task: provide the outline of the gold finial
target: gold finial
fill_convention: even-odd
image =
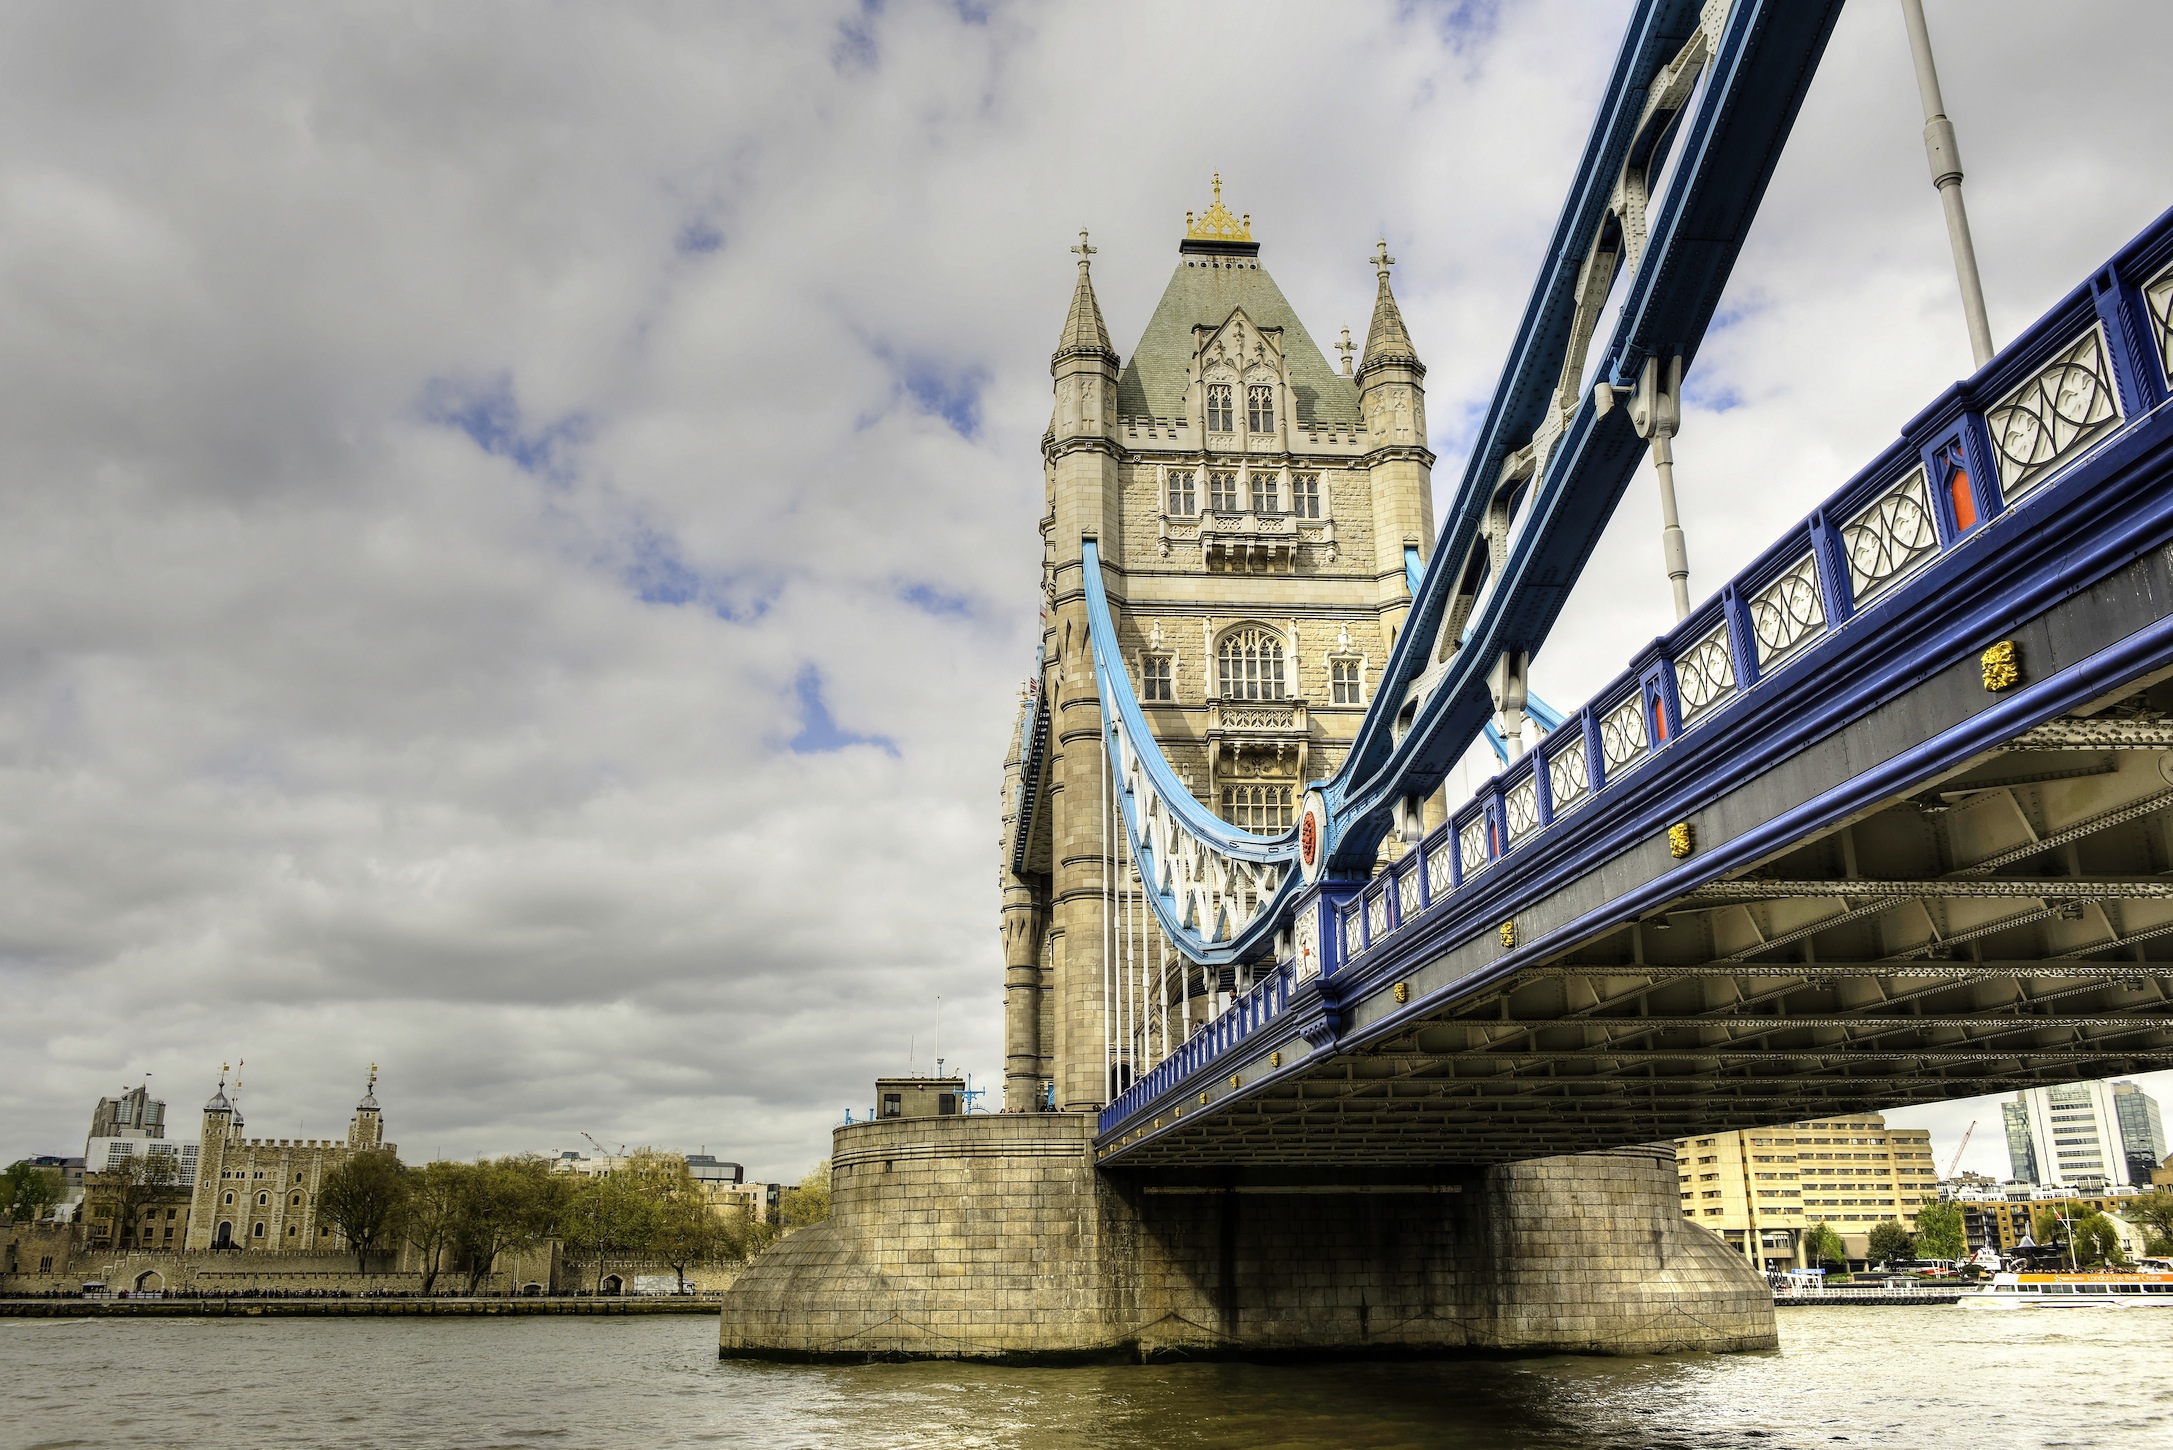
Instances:
[[[1387,282],[1390,268],[1396,263],[1396,259],[1389,256],[1385,238],[1378,240],[1376,254],[1367,260],[1375,267],[1378,276],[1383,285]]]
[[[1088,243],[1089,232],[1083,228],[1079,232],[1079,244],[1069,250],[1080,257],[1080,266],[1083,271],[1088,268],[1090,256],[1099,251]]]
[[[1224,241],[1252,241],[1249,213],[1241,219],[1232,215],[1222,203],[1219,172],[1213,175],[1213,201],[1209,209],[1196,219],[1190,210],[1186,215],[1186,239]]]
[[[1353,371],[1352,355],[1356,350],[1356,345],[1352,342],[1349,328],[1345,327],[1341,329],[1341,341],[1336,345],[1336,349],[1341,355],[1342,373],[1347,376],[1352,375]]]

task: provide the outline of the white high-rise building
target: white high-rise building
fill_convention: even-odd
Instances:
[[[2080,1189],[2096,1189],[2129,1182],[2131,1148],[2124,1134],[2113,1081],[2097,1081],[2023,1090],[2014,1101],[2017,1112],[2010,1113],[2010,1154],[2018,1149],[2016,1127],[2026,1128],[2036,1183]],[[2015,1177],[2029,1179],[2025,1164],[2016,1162]],[[2131,1151],[2147,1155],[2151,1145],[2137,1142]],[[2133,1084],[2117,1084],[2133,1097]],[[2131,1104],[2130,1119],[2137,1117]]]

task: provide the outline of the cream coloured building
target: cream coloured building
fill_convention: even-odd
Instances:
[[[1091,279],[1092,249],[1082,233],[1074,294],[1052,360],[1055,405],[1043,448],[1047,508],[1042,520],[1045,632],[1005,775],[1002,933],[1006,963],[1006,1110],[1099,1108],[1245,987],[1241,968],[1203,974],[1167,948],[1145,912],[1108,807],[1099,701],[1088,640],[1083,541],[1095,541],[1125,663],[1154,738],[1192,793],[1233,825],[1272,835],[1288,829],[1306,784],[1334,771],[1364,714],[1408,600],[1406,551],[1431,552],[1433,529],[1422,366],[1392,293],[1386,244],[1376,249],[1373,311],[1360,360],[1345,328],[1332,365],[1266,270],[1249,221],[1223,207],[1218,179],[1213,206],[1187,220],[1170,280],[1128,359],[1114,349]],[[1108,967],[1120,929],[1150,965],[1151,994],[1111,1004]]]
[[[241,1109],[227,1095],[224,1075],[204,1110],[200,1149],[185,1248],[318,1253],[346,1247],[330,1227],[316,1220],[317,1196],[328,1173],[358,1153],[376,1149],[397,1153],[396,1146],[384,1142],[381,1112],[374,1096],[376,1069],[372,1065],[366,1090],[352,1115],[345,1140],[247,1138]]]
[[[1680,1139],[1675,1144],[1683,1215],[1709,1229],[1761,1267],[1770,1270],[1801,1266],[1801,1231],[1818,1223],[1832,1224],[1854,1256],[1861,1258],[1870,1229],[1883,1219],[1912,1223],[1920,1207],[1940,1197],[1927,1129],[1888,1129],[1881,1114],[1854,1115]]]

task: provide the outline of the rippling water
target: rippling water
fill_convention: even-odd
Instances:
[[[1019,1447],[1023,1450],[1327,1447],[1576,1447],[1580,1450],[1780,1450],[1784,1447],[2169,1447],[2173,1432],[2173,1312],[2101,1311],[1989,1314],[1942,1307],[1784,1309],[1781,1352],[1763,1355],[1316,1365],[1197,1364],[1020,1370],[941,1364],[816,1367],[718,1362],[708,1317],[491,1321],[171,1320],[0,1321],[0,1445],[11,1447],[179,1445],[237,1447],[679,1447]]]

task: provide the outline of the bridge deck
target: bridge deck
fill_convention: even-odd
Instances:
[[[1099,1154],[1109,1166],[1474,1163],[1517,1159],[2151,1068],[2173,1060],[2173,496],[2173,411],[2166,408],[2173,227],[2162,221],[1979,375],[1914,420],[1901,442],[1470,806],[1373,882],[1318,884],[1298,957],[1104,1112]],[[1892,528],[1867,553],[1860,523],[1901,496],[1913,478],[1924,529],[1917,552]],[[2043,396],[2047,461],[2016,463],[2014,399]],[[2077,411],[2077,338],[2089,343],[2114,417]],[[1791,572],[1818,600],[1775,622]],[[1623,745],[1628,710],[1650,731],[1639,749]],[[1956,516],[1972,475],[1979,518]],[[1558,776],[1572,749],[1585,778]]]

